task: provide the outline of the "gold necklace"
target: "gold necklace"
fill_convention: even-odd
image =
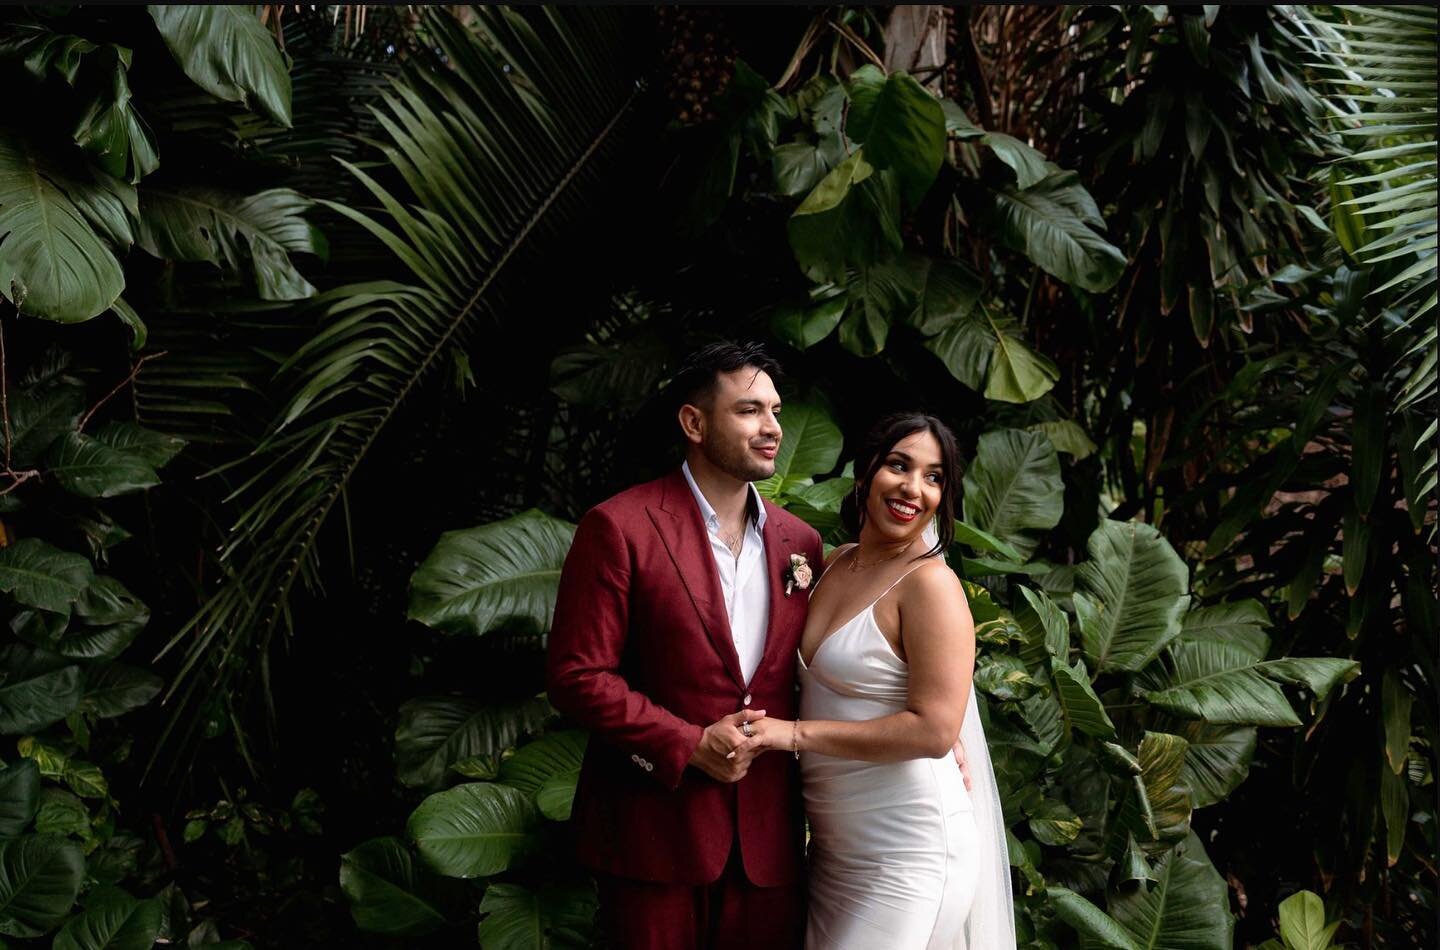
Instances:
[[[858,572],[899,557],[908,551],[914,543],[913,539],[906,546],[895,553],[865,564],[860,561],[859,554],[860,549],[858,543],[847,567],[848,572]]]

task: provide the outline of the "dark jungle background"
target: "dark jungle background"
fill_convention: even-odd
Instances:
[[[586,737],[556,718],[541,694],[544,635],[571,528],[588,506],[679,461],[676,433],[659,397],[680,356],[713,338],[762,339],[785,365],[784,451],[763,491],[836,541],[854,442],[878,415],[911,406],[939,413],[960,435],[968,468],[952,565],[966,580],[982,646],[976,675],[1004,793],[1021,941],[1025,947],[1432,947],[1436,938],[1435,10],[1417,6],[407,7],[31,5],[0,12],[0,382],[4,453],[0,493],[0,945],[66,947],[591,946],[594,886],[568,858],[570,800]]]

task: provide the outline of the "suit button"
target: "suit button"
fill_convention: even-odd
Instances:
[[[750,693],[746,693],[742,699],[742,704],[747,707],[751,705],[752,701],[752,696]]]

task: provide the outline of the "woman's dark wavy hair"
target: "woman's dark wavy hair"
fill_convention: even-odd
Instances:
[[[948,550],[953,540],[957,497],[962,474],[955,437],[950,428],[934,415],[906,410],[881,419],[867,435],[856,456],[857,479],[854,491],[846,496],[841,505],[841,521],[856,540],[865,521],[865,507],[862,500],[868,498],[875,475],[889,453],[899,441],[917,432],[929,431],[939,443],[943,470],[940,502],[936,512],[938,544],[922,556],[941,554]]]

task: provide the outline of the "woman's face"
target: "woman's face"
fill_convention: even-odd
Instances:
[[[942,497],[944,481],[948,474],[944,471],[940,444],[931,432],[922,429],[903,438],[890,448],[873,477],[866,503],[866,521],[884,540],[897,542],[918,537],[936,514]]]

